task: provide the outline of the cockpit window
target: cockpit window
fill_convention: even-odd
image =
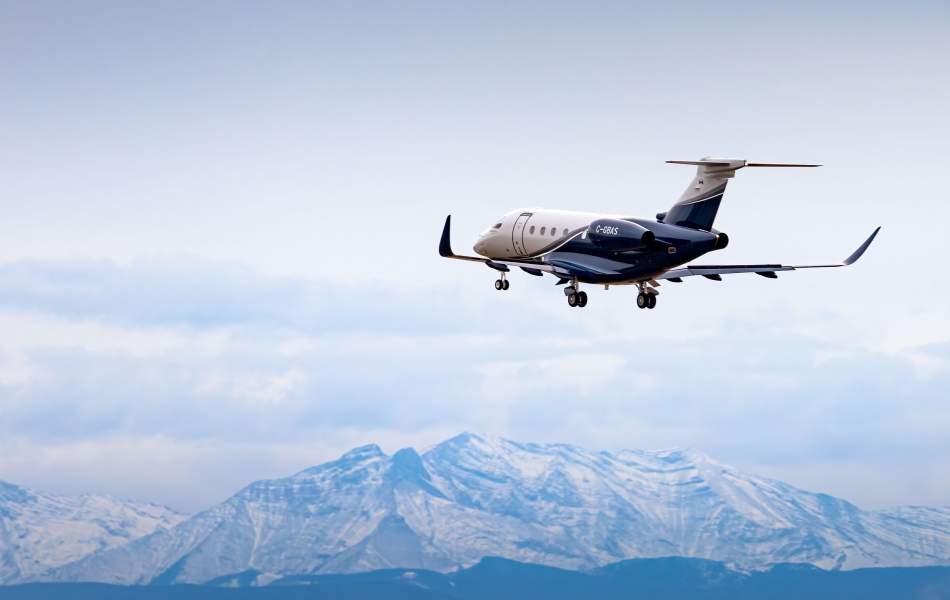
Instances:
[[[493,225],[492,229],[499,229],[502,227],[502,223],[500,222]]]

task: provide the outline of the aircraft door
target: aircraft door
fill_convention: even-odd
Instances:
[[[532,213],[522,213],[515,222],[512,231],[512,239],[513,249],[516,255],[521,256],[526,256],[527,254],[523,240],[523,235],[526,224],[532,215]]]

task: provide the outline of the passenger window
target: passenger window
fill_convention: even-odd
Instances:
[[[535,226],[531,226],[529,229],[529,233],[532,234],[536,233],[535,232]]]
[[[564,236],[567,236],[568,234],[568,228],[564,228],[563,233]]]
[[[551,230],[551,234],[552,236],[556,236],[557,233],[556,228],[552,228]]]
[[[540,230],[540,235],[544,235],[545,233],[545,229],[546,229],[543,225]]]

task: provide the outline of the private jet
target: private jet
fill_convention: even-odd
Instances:
[[[581,290],[581,284],[610,286],[631,285],[638,289],[636,304],[641,309],[654,309],[662,282],[682,283],[685,278],[698,276],[720,282],[723,275],[752,273],[775,280],[778,272],[852,265],[863,255],[879,231],[879,227],[849,256],[839,263],[811,265],[756,264],[691,264],[700,256],[727,247],[730,237],[712,227],[728,182],[740,169],[764,167],[818,167],[818,164],[759,163],[736,159],[704,158],[696,161],[672,160],[666,163],[696,166],[696,174],[684,193],[668,211],[659,213],[652,219],[624,215],[544,209],[520,209],[505,214],[479,236],[474,246],[475,257],[453,253],[450,239],[451,215],[446,217],[438,250],[442,257],[485,264],[499,274],[493,285],[500,291],[509,289],[508,275],[514,267],[533,276],[553,275],[563,288],[569,307],[585,307],[588,302],[587,292]]]

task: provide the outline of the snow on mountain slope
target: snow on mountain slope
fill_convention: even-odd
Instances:
[[[51,568],[66,564],[98,551],[115,547],[153,532],[157,529],[174,526],[187,517],[160,505],[124,501],[105,496],[86,495],[75,497],[43,493],[0,481],[0,584],[32,577]]]
[[[281,575],[362,571],[393,567],[448,570],[490,555],[569,568],[587,568],[629,558],[675,555],[716,559],[751,568],[779,562],[802,562],[832,568],[950,564],[950,509],[910,508],[871,512],[830,496],[803,491],[778,481],[746,474],[691,451],[597,453],[567,445],[526,444],[463,433],[421,454],[406,448],[388,457],[375,445],[360,447],[335,460],[286,478],[253,483],[226,501],[175,526],[52,571],[47,577],[58,580],[89,580],[119,583],[200,582],[243,571],[257,571],[265,578]]]

